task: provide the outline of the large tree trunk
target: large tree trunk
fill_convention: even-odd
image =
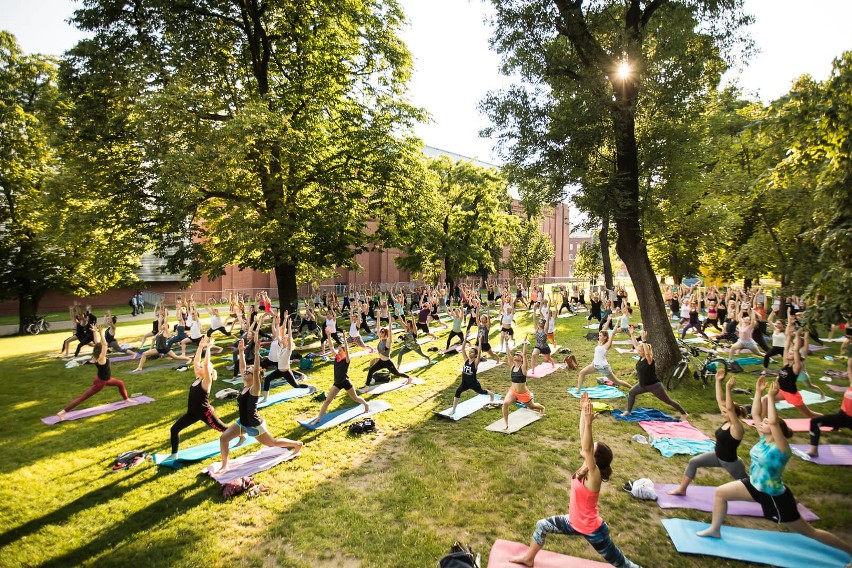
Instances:
[[[613,290],[614,286],[612,266],[610,255],[609,253],[610,245],[608,238],[610,225],[609,220],[609,215],[603,217],[602,222],[602,227],[599,232],[599,239],[601,250],[601,256],[602,260],[605,285],[608,290]]]
[[[619,196],[622,206],[616,212],[615,222],[618,233],[616,250],[628,269],[640,306],[643,326],[653,347],[657,373],[659,377],[665,377],[681,358],[666,312],[662,294],[649,258],[639,219],[639,196],[638,151],[635,135],[635,123],[632,108],[637,96],[637,86],[631,81],[625,81],[616,92],[620,95],[618,103],[612,114],[613,119],[616,151],[616,162]]]
[[[298,304],[298,291],[296,277],[296,266],[288,264],[280,264],[275,267],[275,271],[279,296],[279,301],[282,311],[286,310],[293,314],[297,310]]]
[[[26,334],[26,325],[37,313],[38,306],[42,295],[37,293],[27,291],[19,293],[19,329],[18,333],[22,335]]]

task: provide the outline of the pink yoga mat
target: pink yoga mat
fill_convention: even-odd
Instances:
[[[849,387],[847,386],[843,386],[831,384],[827,384],[826,386],[830,389],[836,392],[841,392],[845,393],[846,391]]]
[[[810,462],[821,465],[835,465],[852,466],[852,445],[828,444],[822,444],[818,446],[820,456],[812,458],[808,456]],[[805,444],[791,444],[790,446],[799,457],[803,456],[810,446]]]
[[[784,420],[793,432],[808,432],[810,429],[810,419],[806,418],[792,418],[794,419],[785,418]],[[750,426],[754,426],[754,422],[750,418],[743,421]],[[831,427],[824,426],[819,429],[822,431],[832,431]]]
[[[692,509],[707,512],[712,512],[714,497],[717,487],[689,485],[686,496],[676,496],[668,495],[668,491],[677,488],[676,484],[663,484],[655,483],[654,487],[658,497],[657,503],[662,509],[678,508]],[[763,517],[762,508],[758,503],[749,501],[733,501],[728,503],[728,515]],[[800,514],[805,521],[817,521],[819,517],[799,502],[797,506]]]
[[[639,424],[642,429],[658,438],[678,438],[701,441],[711,439],[702,432],[686,421],[676,422],[648,421],[640,421]]]
[[[541,550],[535,557],[534,568],[611,568],[611,564],[563,555],[545,550]],[[488,558],[487,568],[518,568],[522,565],[509,562],[510,558],[524,554],[528,549],[528,545],[499,539],[493,545]],[[594,551],[590,545],[589,550]]]
[[[528,378],[541,378],[551,374],[565,367],[561,364],[552,365],[548,362],[544,362],[536,366],[533,370],[528,373]]]
[[[85,418],[131,407],[141,404],[153,402],[155,400],[147,396],[139,396],[141,397],[130,398],[127,402],[121,401],[114,402],[80,410],[73,410],[65,414],[64,420],[60,420],[56,415],[46,417],[41,419],[42,422],[49,425],[55,424],[61,421],[67,421]]]
[[[264,449],[229,460],[228,471],[220,475],[213,475],[221,466],[221,462],[216,462],[206,467],[202,471],[221,484],[245,476],[249,476],[269,469],[283,462],[295,458],[300,453],[293,453],[291,449],[276,447],[264,447]]]

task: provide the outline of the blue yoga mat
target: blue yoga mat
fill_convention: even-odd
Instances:
[[[755,365],[763,363],[763,359],[758,357],[743,357],[741,358],[735,358],[735,361],[742,366],[747,365]]]
[[[171,454],[154,454],[153,457],[155,464],[176,469],[180,468],[189,463],[203,460],[220,454],[220,446],[218,437],[211,442],[188,448],[179,450],[177,459],[169,460],[165,459]],[[246,447],[257,442],[253,437],[247,437],[246,440],[239,448]],[[239,441],[239,437],[230,441],[229,447],[233,449]]]
[[[628,396],[614,386],[604,385],[600,385],[594,387],[582,388],[580,393],[578,393],[576,387],[567,389],[569,393],[576,398],[581,398],[581,392],[587,392],[590,399],[606,399],[627,397]]]
[[[310,430],[324,429],[342,424],[356,418],[364,418],[392,408],[390,404],[382,400],[371,400],[369,403],[370,411],[366,414],[362,405],[343,409],[333,412],[325,414],[319,423],[315,424],[310,424],[311,420],[298,421],[300,425]]]
[[[309,388],[305,384],[305,388],[291,389],[269,395],[268,399],[264,402],[259,402],[257,406],[258,409],[264,408],[285,401],[313,394],[317,390]]]
[[[680,438],[652,438],[650,445],[660,451],[662,456],[668,458],[678,454],[696,455],[715,451],[715,440],[695,440]]]
[[[623,421],[635,422],[644,421],[652,421],[675,422],[680,420],[657,409],[651,408],[634,408],[630,415],[626,416],[623,415],[624,411],[617,409],[612,411],[612,415],[618,420]]]
[[[834,568],[844,566],[851,560],[846,553],[799,534],[776,531],[766,531],[725,526],[721,528],[722,539],[699,537],[694,533],[708,528],[707,523],[678,519],[663,519],[662,522],[678,552],[690,554],[702,554],[748,562],[752,562],[787,568],[807,568],[829,567]]]

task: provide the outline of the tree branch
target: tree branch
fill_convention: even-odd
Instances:
[[[179,10],[191,12],[198,15],[212,17],[231,24],[232,25],[241,29],[243,28],[242,22],[235,18],[197,6],[180,2],[176,2],[173,6]]]
[[[645,28],[653,15],[654,12],[664,4],[668,3],[668,0],[653,0],[645,9],[641,16],[640,25],[641,29]]]

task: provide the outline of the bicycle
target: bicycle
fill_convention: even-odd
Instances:
[[[680,348],[681,360],[670,374],[665,385],[670,390],[675,390],[692,367],[692,376],[696,381],[700,381],[705,389],[711,381],[711,376],[715,376],[719,363],[723,366],[727,375],[728,369],[728,363],[726,359],[717,356],[716,348],[720,346],[718,342],[712,341],[714,348],[708,350],[689,344],[677,338],[677,343]],[[702,352],[705,357],[702,359]]]
[[[26,327],[26,332],[32,335],[36,335],[42,332],[48,332],[50,328],[49,324],[44,316],[32,316],[29,320],[29,322]]]

